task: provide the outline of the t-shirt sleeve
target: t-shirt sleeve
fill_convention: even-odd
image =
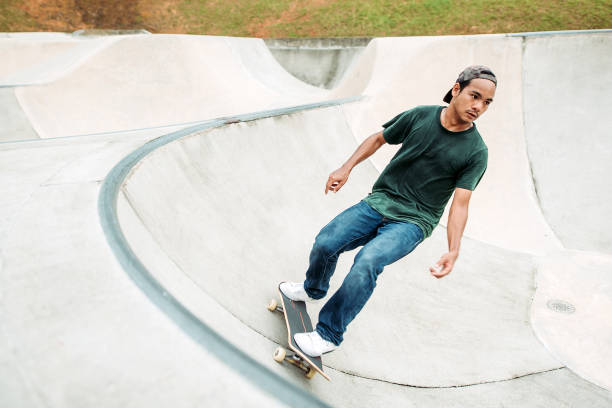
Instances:
[[[404,112],[398,115],[383,125],[383,136],[386,142],[390,144],[400,144],[404,142],[412,127],[416,115],[415,112],[415,108]]]
[[[488,161],[488,149],[482,149],[472,155],[467,164],[457,177],[456,186],[457,188],[461,188],[473,191],[479,183],[483,176],[486,170]]]

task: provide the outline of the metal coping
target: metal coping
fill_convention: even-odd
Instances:
[[[135,35],[142,34],[151,35],[152,33],[145,29],[80,29],[72,32],[72,36],[98,36],[121,35]]]
[[[265,111],[217,119],[183,129],[152,140],[131,153],[116,164],[106,177],[101,187],[98,200],[98,211],[102,228],[111,249],[128,276],[147,297],[191,338],[257,387],[291,407],[330,407],[325,403],[259,363],[247,354],[230,343],[209,326],[203,322],[184,306],[156,280],[134,253],[120,227],[117,214],[117,200],[121,185],[133,167],[148,154],[160,147],[183,137],[203,130],[216,128],[224,125],[285,115],[308,110],[342,105],[360,100],[361,96],[318,103]]]
[[[387,38],[391,37],[332,37],[302,38],[265,38],[264,40],[270,48],[279,49],[324,49],[361,48],[367,45],[372,39]],[[426,35],[404,36],[407,37],[466,37],[489,36],[526,37],[541,37],[559,35],[578,35],[608,33],[612,33],[612,29],[593,29],[591,30],[565,30],[551,31],[529,32],[507,33],[477,34],[457,34],[435,35],[432,36]],[[338,45],[323,47],[310,47],[299,44],[319,41],[323,42],[327,41],[331,42],[335,41],[339,43],[343,41],[349,42],[354,39],[357,43],[345,47]]]
[[[504,35],[511,37],[537,37],[559,35],[576,35],[589,34],[608,33],[612,33],[612,29],[596,29],[592,30],[575,30],[553,31],[534,32],[514,33],[508,33]]]

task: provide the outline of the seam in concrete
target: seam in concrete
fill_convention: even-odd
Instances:
[[[533,162],[529,154],[529,149],[527,133],[525,110],[525,95],[526,97],[525,87],[526,69],[524,60],[527,46],[529,40],[525,35],[521,39],[521,89],[521,116],[525,153],[527,159],[528,171],[531,181],[532,193],[536,206],[539,211],[541,218],[548,228],[552,238],[560,250],[565,247],[550,224],[544,213],[538,187],[538,183],[533,168]]]
[[[525,142],[525,155],[526,153],[529,168],[529,172],[532,183],[533,192],[538,207],[542,214],[541,202],[538,190],[537,181],[534,174],[533,169],[533,163],[529,154],[528,144],[527,140],[526,129],[525,104],[525,88],[524,90],[525,82],[525,65],[522,60],[521,79],[521,84],[523,84],[522,95],[521,95],[523,107],[521,111],[522,115],[521,116],[523,133],[523,137]],[[527,38],[522,36],[521,41],[521,59],[524,59],[525,54],[527,45]]]
[[[290,114],[307,110],[335,106],[361,99],[361,97],[349,98],[248,114],[214,120],[204,124],[195,125],[149,141],[117,163],[105,178],[100,191],[98,201],[98,210],[101,226],[111,249],[128,276],[145,295],[181,329],[198,344],[263,391],[291,407],[312,406],[329,407],[326,403],[262,365],[222,337],[212,328],[203,322],[183,305],[156,280],[132,251],[121,229],[117,214],[117,198],[122,184],[134,166],[150,153],[160,147],[171,142],[194,133],[232,123],[242,122]]]
[[[30,143],[34,142],[49,141],[89,137],[102,136],[108,136],[118,134],[122,134],[140,132],[163,129],[165,128],[182,127],[186,127],[204,124],[218,120],[217,118],[212,120],[205,120],[179,123],[156,126],[152,127],[128,129],[126,130],[119,130],[95,133],[91,133],[72,135],[47,138],[20,140],[0,142],[0,146],[6,144]]]
[[[93,180],[77,181],[62,182],[54,183],[45,183],[38,185],[41,187],[52,187],[63,186],[76,185],[97,184],[101,184],[103,181],[103,179],[91,179]]]
[[[421,389],[445,389],[464,388],[482,385],[492,384],[512,381],[518,379],[536,375],[540,375],[568,368],[564,366],[560,366],[551,369],[528,373],[506,379],[486,381],[476,383],[447,386],[422,386],[399,383],[380,379],[356,375],[352,373],[331,368],[335,370],[354,377],[365,379],[378,382],[410,388]]]
[[[92,153],[99,151],[106,147],[110,146],[113,142],[106,142],[102,144],[102,149],[101,149],[99,145],[96,145],[87,151],[76,157],[68,160],[54,172],[43,181],[39,186],[44,186],[56,184],[65,184],[63,183],[53,183],[53,179],[60,174],[65,170],[84,157],[86,157]]]

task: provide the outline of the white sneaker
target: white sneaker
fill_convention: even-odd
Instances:
[[[338,346],[330,342],[323,339],[316,330],[315,331],[306,333],[299,333],[294,336],[294,339],[297,344],[304,353],[312,357],[318,357],[324,354],[335,350]]]
[[[290,299],[295,301],[312,302],[317,301],[317,299],[310,298],[306,292],[303,283],[289,282],[284,282],[280,284],[280,289],[282,293]]]

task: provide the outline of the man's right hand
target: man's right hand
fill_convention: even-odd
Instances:
[[[329,191],[338,192],[346,182],[352,169],[358,164],[369,157],[381,147],[386,142],[382,130],[365,139],[349,159],[343,166],[331,173],[328,179],[325,190],[325,195]]]
[[[346,168],[342,167],[331,173],[328,179],[325,190],[325,195],[330,191],[337,193],[347,181],[350,173],[350,171],[345,169]]]

